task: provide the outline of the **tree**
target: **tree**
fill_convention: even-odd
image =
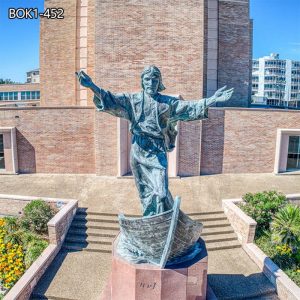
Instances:
[[[0,84],[12,84],[17,83],[15,82],[10,79],[6,79],[0,78]]]

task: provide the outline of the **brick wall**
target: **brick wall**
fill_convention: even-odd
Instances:
[[[179,144],[178,167],[178,175],[183,176],[192,176],[192,175],[196,176],[200,174],[200,169],[201,147],[201,137],[202,121],[193,121],[191,122],[181,122],[179,126],[180,127],[179,131],[180,133]]]
[[[110,176],[118,176],[118,137],[117,119],[110,115],[95,111],[92,107],[81,108],[77,107],[71,107],[51,108],[42,107],[38,108],[0,108],[0,127],[16,127],[18,160],[20,173],[86,173]],[[203,174],[273,172],[274,166],[277,128],[300,128],[300,111],[249,109],[229,109],[215,108],[209,110],[209,119],[202,121],[197,121],[180,124],[179,161],[179,175],[186,176]]]
[[[0,127],[15,126],[17,129],[17,146],[19,170],[22,173],[95,173],[94,127],[94,109],[90,108],[54,108],[32,108],[12,109],[0,108]]]
[[[200,173],[204,175],[207,174],[217,174],[222,173],[223,167],[224,136],[224,119],[225,111],[220,109],[209,109],[209,118],[202,121],[202,129],[201,152],[201,168]]]
[[[249,0],[219,0],[219,5],[218,9],[219,13],[218,40],[219,40],[218,49],[218,86],[219,88],[225,85],[236,88],[235,89],[234,95],[226,106],[248,106],[248,101],[250,98],[251,73],[252,65],[252,24],[249,18]]]
[[[95,78],[95,0],[88,0],[88,15],[87,20],[88,24],[87,33],[87,71],[89,75],[93,78]],[[88,105],[93,105],[93,93],[89,90],[88,89],[87,101]]]
[[[39,91],[40,89],[40,84],[38,83],[30,83],[26,84],[1,84],[0,87],[0,92],[7,92],[28,91]]]
[[[203,121],[202,132],[201,174],[236,173],[272,173],[274,169],[277,128],[300,128],[300,112],[298,111],[255,109],[239,109],[210,109],[208,120]]]
[[[256,109],[246,110],[237,110],[226,110],[225,117],[225,134],[223,170],[224,173],[250,173],[255,172],[270,173],[274,171],[276,140],[277,128],[300,128],[300,111],[273,110],[273,111]]]
[[[144,65],[155,64],[161,69],[167,94],[180,94],[186,99],[196,99],[202,96],[203,82],[203,45],[204,21],[203,0],[198,1],[178,0],[155,1],[151,4],[148,0],[134,1],[111,1],[95,0],[96,4],[95,26],[96,30],[95,59],[96,80],[101,86],[114,92],[125,91],[140,91],[140,75]]]
[[[64,8],[64,19],[51,19],[41,18],[40,29],[40,71],[41,93],[41,106],[63,106],[76,105],[76,78],[74,73],[76,70],[76,42],[77,26],[76,24],[77,0],[45,0],[45,8],[56,7]]]
[[[117,176],[118,170],[118,149],[117,144],[118,135],[117,122],[117,118],[101,112],[95,112],[95,151],[96,159],[95,166],[97,175]]]

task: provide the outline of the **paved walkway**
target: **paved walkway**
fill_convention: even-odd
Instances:
[[[45,175],[36,174],[32,175],[7,176],[0,175],[0,193],[50,197],[75,198],[79,200],[79,205],[95,212],[139,214],[138,199],[133,180],[129,178],[123,179],[118,179],[110,177],[98,177],[90,175]],[[173,194],[182,196],[182,208],[186,213],[193,212],[220,211],[221,207],[221,199],[239,197],[247,192],[254,192],[272,189],[286,193],[300,193],[300,175],[285,175],[277,176],[270,174],[243,174],[221,175],[193,177],[170,180],[170,188]],[[39,283],[38,291],[46,295],[50,299],[67,299],[90,300],[99,299],[99,294],[104,285],[110,270],[111,254],[86,252],[70,252],[63,250],[56,258],[50,269]],[[272,287],[256,266],[242,249],[218,250],[209,254],[209,282],[218,297],[225,299],[243,299],[254,296],[259,290],[261,295],[266,295],[265,299],[271,299]]]
[[[133,179],[117,179],[114,177],[100,177],[92,175],[63,175],[32,174],[15,176],[7,175],[0,175],[0,194],[13,194],[33,196],[72,198],[78,199],[80,207],[87,207],[94,211],[115,213],[122,212],[136,214],[140,213],[140,207],[137,193]],[[219,210],[221,209],[221,200],[225,198],[234,198],[239,197],[247,192],[254,192],[273,189],[285,193],[300,193],[300,175],[284,175],[262,174],[225,174],[208,176],[190,177],[170,180],[170,189],[173,195],[180,195],[182,199],[181,207],[186,213],[194,211],[201,212]]]

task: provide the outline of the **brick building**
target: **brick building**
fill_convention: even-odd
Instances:
[[[126,91],[131,92],[140,90],[139,75],[145,65],[154,64],[161,68],[169,94],[182,95],[184,99],[196,99],[212,95],[216,89],[225,85],[235,88],[235,93],[229,105],[247,107],[250,96],[250,85],[252,58],[252,24],[249,18],[249,0],[171,0],[150,2],[146,0],[132,1],[125,0],[121,1],[86,0],[75,1],[63,0],[45,0],[45,7],[64,7],[64,19],[54,20],[41,19],[40,75],[42,84],[41,91],[42,105],[48,106],[59,105],[79,105],[84,106],[92,104],[92,96],[77,84],[74,72],[79,69],[86,70],[99,85],[114,92]]]
[[[27,105],[38,106],[40,98],[40,83],[27,83],[23,84],[0,84],[0,106],[22,106]]]
[[[0,108],[0,138],[2,142],[0,152],[1,162],[0,173],[83,173],[114,176],[122,176],[130,172],[128,155],[130,150],[130,136],[126,121],[96,111],[92,103],[92,95],[79,85],[74,74],[76,70],[83,69],[94,78],[96,83],[113,92],[127,91],[132,92],[140,90],[140,74],[145,64],[155,64],[161,69],[167,94],[180,95],[185,99],[199,99],[213,94],[216,89],[224,85],[235,88],[234,96],[228,105],[239,107],[209,109],[209,120],[180,123],[176,149],[169,156],[169,176],[184,176],[225,173],[277,172],[300,168],[298,164],[300,153],[299,138],[300,134],[299,111],[251,109],[246,108],[250,94],[252,25],[249,15],[249,0],[171,0],[150,2],[145,0],[131,1],[82,0],[78,1],[60,0],[45,0],[45,7],[63,7],[65,19],[56,20],[41,20],[40,67],[41,106],[36,108]]]

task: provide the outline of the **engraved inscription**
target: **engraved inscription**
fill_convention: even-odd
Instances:
[[[152,283],[148,283],[140,282],[140,283],[139,287],[143,289],[155,289],[157,283],[156,282]]]

